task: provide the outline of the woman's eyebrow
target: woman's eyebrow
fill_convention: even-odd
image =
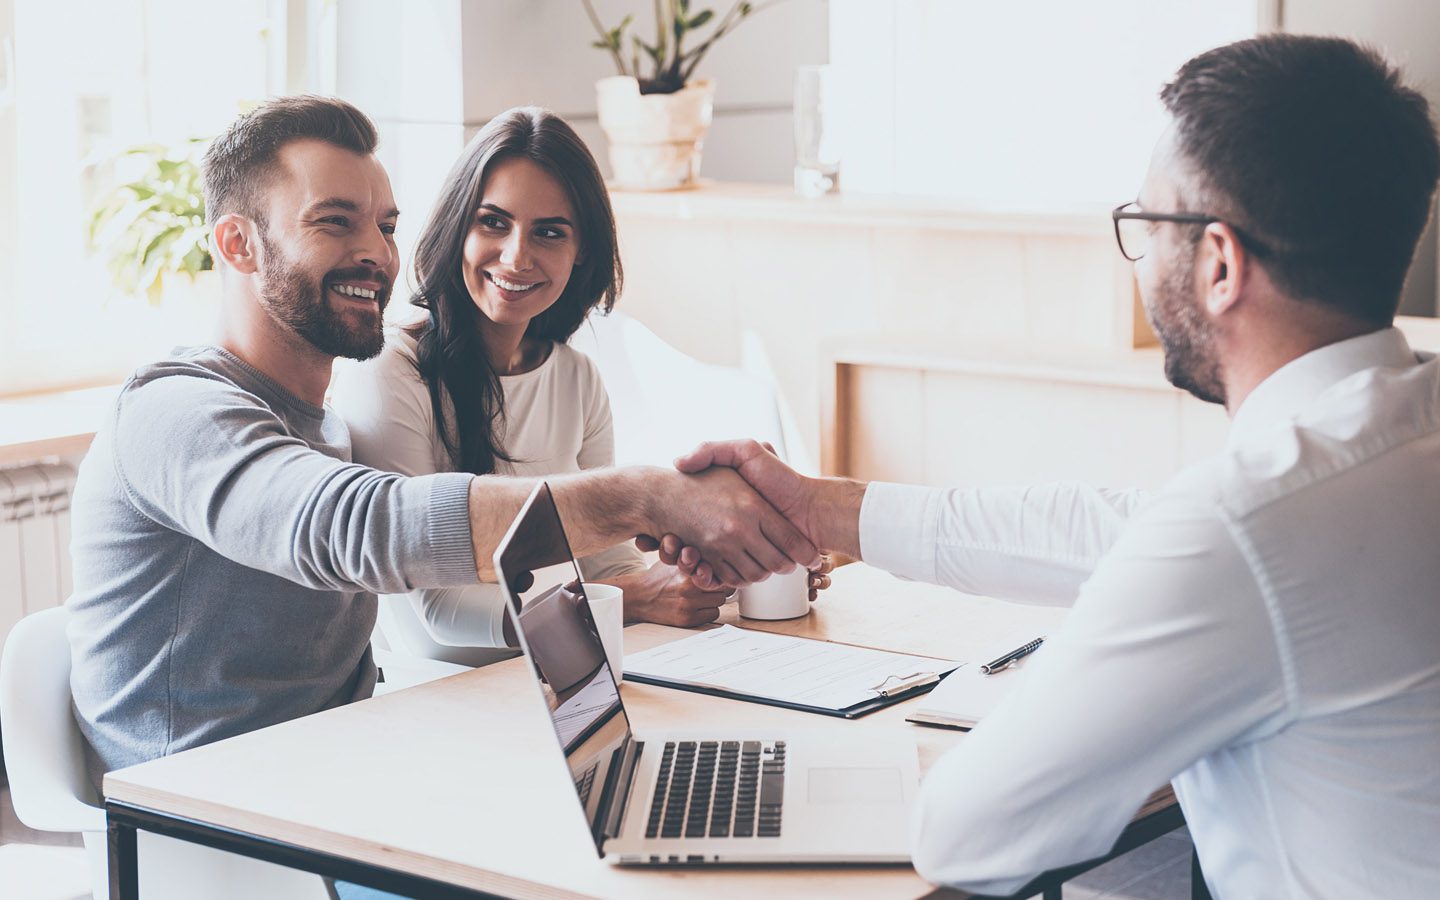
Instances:
[[[480,205],[480,209],[485,209],[513,220],[517,217],[512,213],[493,203],[485,202]],[[562,216],[554,216],[537,219],[536,224],[561,224],[573,228],[573,224],[566,218]]]

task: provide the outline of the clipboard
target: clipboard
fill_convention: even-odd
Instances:
[[[636,674],[626,671],[624,678],[629,681],[754,703],[848,719],[855,719],[893,704],[919,696],[933,690],[945,675],[931,675],[923,683],[908,687],[903,691],[891,691],[845,708],[836,708],[810,705],[753,694],[739,692],[716,686],[679,682]]]
[[[929,691],[962,662],[900,653],[859,646],[725,626],[626,657],[625,680],[851,720]],[[811,682],[796,687],[786,668],[792,666]],[[773,678],[773,690],[764,689],[763,678]]]

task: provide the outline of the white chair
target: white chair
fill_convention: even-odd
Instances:
[[[387,650],[376,647],[374,651],[375,662],[384,673],[385,682],[377,684],[374,695],[381,696],[431,681],[468,671],[473,667],[427,657],[407,649],[397,649],[392,642],[392,649]],[[412,617],[415,626],[423,628],[417,617]],[[404,600],[409,598],[397,597],[390,600]],[[382,605],[387,601],[382,599]]]
[[[82,737],[71,712],[70,651],[65,635],[66,611],[61,607],[30,614],[13,626],[0,657],[0,733],[14,808],[20,821],[36,831],[82,833],[91,865],[91,880],[96,898],[106,898],[105,815],[85,773]]]
[[[70,648],[65,635],[67,612],[61,607],[30,614],[14,626],[0,655],[0,733],[14,808],[20,821],[33,830],[81,834],[87,851],[94,900],[108,900],[108,867],[105,814],[84,770],[84,739],[73,716],[70,689]],[[234,898],[264,896],[274,898],[329,898],[330,894],[317,876],[142,832],[137,843],[142,893],[149,900],[161,898]]]
[[[743,368],[702,363],[669,345],[640,322],[618,311],[606,316],[592,315],[570,342],[597,362],[610,398],[614,424],[617,465],[671,465],[674,458],[695,448],[701,441],[749,438],[770,442],[782,458],[803,472],[814,474],[815,466],[800,437],[792,415],[778,389],[758,337],[747,333],[742,340]]]

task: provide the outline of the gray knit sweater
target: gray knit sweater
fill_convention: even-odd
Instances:
[[[376,615],[375,593],[474,583],[477,579],[469,525],[467,473],[407,478],[351,464],[347,427],[334,413],[303,401],[221,348],[188,349],[138,371],[126,384],[81,466],[73,500],[74,592],[68,602],[74,712],[92,750],[89,771],[97,786],[101,773],[367,697],[376,678],[369,642]]]

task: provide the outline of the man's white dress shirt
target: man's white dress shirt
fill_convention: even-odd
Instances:
[[[864,560],[903,576],[1004,598],[1074,602],[1068,622],[1031,661],[1016,693],[934,766],[926,778],[916,824],[915,867],[929,880],[985,892],[1008,893],[1042,870],[1105,854],[1149,792],[1171,780],[1182,805],[1208,882],[1219,898],[1440,897],[1440,361],[1414,353],[1398,330],[1388,329],[1316,350],[1282,367],[1256,388],[1237,410],[1225,453],[1183,472],[1158,493],[1109,492],[1068,484],[1018,489],[944,490],[874,483],[866,493],[860,519]]]

